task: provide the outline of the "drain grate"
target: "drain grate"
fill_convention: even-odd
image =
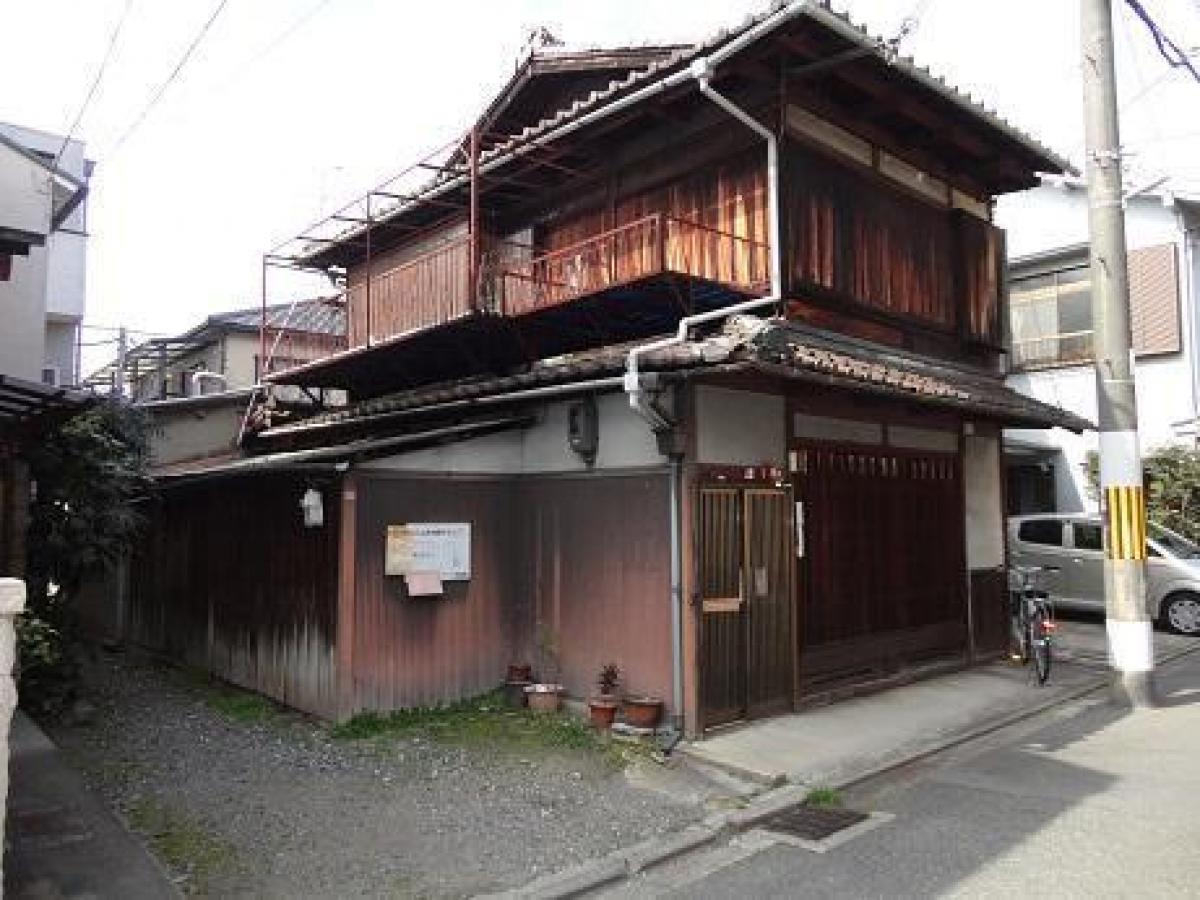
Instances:
[[[841,808],[798,804],[776,814],[762,823],[762,827],[772,831],[792,836],[805,841],[820,842],[843,830],[863,822],[870,817],[866,814]]]

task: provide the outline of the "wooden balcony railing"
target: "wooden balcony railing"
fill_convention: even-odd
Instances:
[[[522,315],[653,276],[671,273],[700,278],[750,292],[764,289],[769,280],[769,244],[675,217],[654,213],[565,247],[537,256],[529,245],[492,239],[481,265],[480,304],[503,315]],[[347,323],[351,348],[446,322],[470,313],[475,305],[469,282],[470,240],[461,238],[388,270],[371,275],[369,297],[365,281],[350,285]]]
[[[383,272],[371,274],[369,295],[365,281],[349,286],[348,329],[350,346],[357,347],[410,331],[443,323],[467,314],[472,308],[469,274],[470,241],[464,237],[446,244],[428,253]]]
[[[769,246],[765,243],[678,218],[653,213],[571,245],[522,261],[498,271],[496,285],[500,310],[507,315],[518,315],[554,306],[588,295],[667,272],[709,280],[749,291],[761,289],[769,280]]]

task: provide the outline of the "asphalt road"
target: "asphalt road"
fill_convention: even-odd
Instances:
[[[700,898],[803,897],[821,898],[966,896],[1157,897],[1200,896],[1200,877],[1193,862],[1200,840],[1196,801],[1200,780],[1195,763],[1200,756],[1200,652],[1192,652],[1159,669],[1160,709],[1135,713],[1114,707],[1102,695],[1077,702],[848,790],[844,798],[847,808],[885,814],[877,825],[822,853],[783,843],[771,833],[757,830],[625,884],[614,894]],[[1087,622],[1071,629],[1087,644]]]

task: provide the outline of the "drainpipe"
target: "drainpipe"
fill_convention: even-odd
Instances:
[[[673,423],[646,395],[638,361],[643,354],[687,342],[691,327],[701,323],[778,304],[783,296],[782,251],[780,231],[778,142],[776,134],[712,87],[709,80],[715,66],[758,38],[760,32],[778,26],[777,16],[786,19],[801,13],[807,4],[802,2],[787,6],[713,55],[695,60],[688,71],[678,75],[694,78],[701,93],[732,117],[762,137],[767,143],[768,238],[770,246],[770,296],[745,301],[718,309],[681,318],[675,335],[632,348],[628,353],[624,385],[631,408],[641,416],[656,434],[672,429]],[[672,707],[675,732],[671,746],[681,738],[683,723],[682,552],[682,488],[681,456],[673,451],[670,455],[670,572],[672,667]]]

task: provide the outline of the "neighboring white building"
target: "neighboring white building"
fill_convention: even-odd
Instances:
[[[1059,180],[1000,200],[995,219],[1008,232],[1011,362],[1010,386],[1041,401],[1053,403],[1095,421],[1097,410],[1093,355],[1086,188],[1078,180]],[[1196,444],[1198,405],[1200,401],[1200,316],[1200,202],[1163,193],[1138,195],[1127,202],[1126,224],[1140,437],[1144,454],[1171,443]],[[1075,434],[1058,429],[1046,431],[1005,431],[1009,512],[1056,510],[1070,512],[1094,509],[1097,501],[1089,493],[1086,469],[1088,454],[1097,449],[1097,433]]]
[[[0,305],[4,327],[0,329],[0,372],[28,380],[59,385],[79,384],[79,332],[85,309],[86,228],[86,194],[93,163],[85,158],[83,142],[70,141],[63,148],[63,137],[0,122]]]

